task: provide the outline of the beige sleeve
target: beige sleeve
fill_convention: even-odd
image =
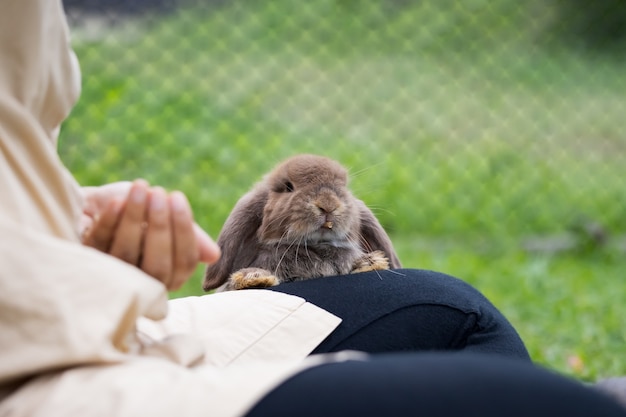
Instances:
[[[0,274],[0,385],[36,373],[83,363],[117,361],[131,346],[135,321],[138,316],[148,314],[156,318],[164,316],[167,308],[167,295],[162,286],[132,267],[82,246],[77,235],[77,219],[82,208],[77,185],[61,162],[56,152],[56,133],[61,122],[68,114],[79,93],[78,65],[69,44],[68,32],[60,0],[4,0],[0,17],[0,150]]]
[[[79,196],[77,184],[67,172],[56,153],[57,134],[60,124],[69,113],[80,92],[80,74],[76,58],[70,47],[68,32],[60,0],[3,0],[0,15],[0,126],[0,189],[4,195],[0,202],[0,214],[21,226],[66,239],[78,240],[77,223],[82,203]]]

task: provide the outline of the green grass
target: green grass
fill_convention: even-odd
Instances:
[[[515,323],[536,361],[586,379],[626,372],[626,361],[621,359],[625,332],[620,328],[626,284],[621,281],[626,264],[619,238],[626,231],[626,188],[621,176],[626,146],[623,64],[612,56],[586,55],[579,51],[538,47],[542,21],[514,2],[440,2],[426,2],[401,8],[365,7],[363,2],[318,0],[296,5],[286,0],[178,14],[139,25],[114,28],[95,41],[79,30],[74,41],[84,74],[82,100],[63,127],[60,145],[61,157],[84,185],[139,177],[186,192],[194,206],[198,222],[215,236],[236,200],[274,164],[288,155],[301,152],[323,153],[340,161],[352,171],[352,190],[372,207],[392,236],[405,266],[438,270],[462,278],[481,290]],[[608,246],[588,245],[560,253],[529,253],[522,248],[531,235],[551,240],[585,223],[599,223],[610,235]],[[200,293],[201,268],[190,282],[171,297]],[[585,366],[571,365],[571,358],[580,358]]]

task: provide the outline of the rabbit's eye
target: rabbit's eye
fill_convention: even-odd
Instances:
[[[283,182],[276,182],[273,188],[273,191],[279,193],[289,193],[293,192],[295,188],[292,182],[288,180],[284,180]]]

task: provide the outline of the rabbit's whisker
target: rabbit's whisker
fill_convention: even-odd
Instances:
[[[311,256],[308,249],[308,239],[305,239],[304,243],[304,247],[306,255],[309,260],[311,259]]]
[[[388,269],[384,271],[395,274],[401,276],[406,276],[406,274],[396,271],[395,271],[391,269]]]
[[[288,246],[283,252],[283,253],[276,266],[275,273],[276,276],[280,278],[277,272],[283,261],[289,251],[294,245],[297,242],[293,241],[295,242],[291,242]]]
[[[364,238],[362,234],[359,233],[357,239],[358,237],[358,241],[357,245],[362,248],[367,252],[371,252],[372,250],[372,248],[368,241]]]
[[[285,218],[274,218],[265,224],[259,231],[261,237],[265,236],[266,231],[271,229],[280,230],[284,230],[281,236],[278,240],[278,245],[282,244],[282,240],[289,234],[289,228],[285,228],[282,226],[289,220]],[[269,239],[272,240],[274,239]]]
[[[357,250],[362,250],[363,245],[364,241],[361,237],[360,234],[356,239],[352,237],[348,237],[347,241],[350,247]]]
[[[298,260],[299,250],[302,245],[302,242],[303,238],[301,237],[297,245],[296,246],[295,258],[294,262],[297,270],[298,264]]]
[[[393,215],[395,213],[390,210],[380,207],[375,207],[377,206],[371,207],[373,206],[368,206],[372,212],[372,213],[377,214],[381,212],[385,212],[385,213]]]
[[[275,255],[278,256],[278,252],[280,248],[283,244],[282,245],[283,240],[286,236],[288,232],[288,231],[285,230],[281,236],[275,244]]]
[[[361,169],[354,172],[352,172],[348,169],[349,176],[351,179],[359,176],[366,172],[379,166],[384,164],[386,162],[382,161],[381,162],[366,167]]]
[[[284,231],[283,233],[276,243],[274,243],[274,254],[275,258],[279,258],[279,251],[282,246],[283,246],[282,242],[288,232]],[[274,271],[274,275],[278,277],[278,271],[280,264],[280,260],[279,261],[276,265]],[[280,259],[281,259],[281,261],[284,257],[286,252],[285,251]]]

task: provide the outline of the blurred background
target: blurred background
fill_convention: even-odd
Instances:
[[[186,192],[194,206],[198,222],[216,238],[234,203],[276,163],[293,154],[307,152],[331,156],[350,170],[352,191],[372,208],[391,236],[405,267],[439,270],[463,279],[484,292],[520,331],[535,361],[587,380],[626,373],[626,281],[626,185],[623,174],[626,158],[626,3],[620,0],[437,0],[309,0],[302,2],[287,0],[65,0],[65,5],[83,73],[83,95],[62,129],[59,147],[63,161],[85,186],[142,177],[155,184]],[[172,296],[201,295],[201,267],[191,281]]]

